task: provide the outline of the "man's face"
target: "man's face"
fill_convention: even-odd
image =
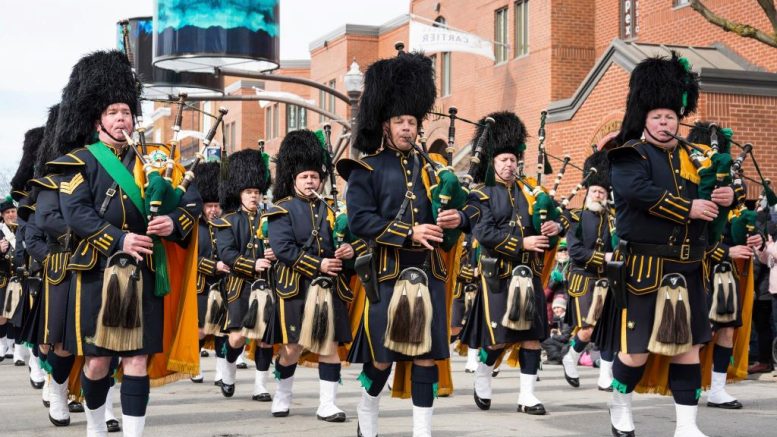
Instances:
[[[556,253],[556,260],[559,262],[566,262],[569,258],[567,249],[558,249]]]
[[[659,109],[652,110],[647,114],[645,128],[645,137],[649,142],[658,146],[670,148],[676,146],[677,140],[665,132],[676,134],[678,129],[679,120],[677,114],[671,109]]]
[[[15,224],[17,220],[17,209],[15,208],[11,208],[1,213],[2,214],[2,218],[4,223],[9,224]]]
[[[208,202],[203,204],[203,214],[208,221],[214,220],[215,219],[222,215],[222,210],[218,202]]]
[[[250,212],[254,212],[257,211],[261,196],[259,189],[255,188],[247,188],[249,189],[242,190],[240,194],[241,199],[241,203],[244,209]]]
[[[320,176],[318,172],[314,171],[303,171],[295,176],[294,186],[296,191],[301,195],[306,197],[312,195],[311,191],[318,192],[321,184]]]
[[[418,133],[417,121],[415,117],[410,115],[403,115],[392,117],[383,125],[387,132],[391,141],[396,148],[401,151],[407,151],[412,149]]]
[[[495,174],[501,179],[505,181],[510,182],[515,179],[515,172],[517,168],[517,159],[515,155],[511,153],[502,153],[494,157],[493,162]]]
[[[123,144],[126,140],[124,134],[124,130],[130,135],[134,128],[134,124],[131,111],[128,105],[124,103],[116,103],[108,106],[101,115],[100,120],[95,126],[98,132],[99,140],[107,144],[114,145]]]

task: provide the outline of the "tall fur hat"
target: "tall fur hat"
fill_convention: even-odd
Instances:
[[[587,189],[592,186],[598,186],[610,191],[611,185],[609,171],[609,163],[606,151],[597,151],[587,157],[584,163],[584,173],[587,174],[592,167],[596,168],[596,173],[592,175],[588,179],[584,185]]]
[[[55,142],[58,146],[59,155],[68,153],[74,149],[91,143],[95,133],[95,122],[99,120],[102,113],[109,105],[117,103],[126,103],[134,115],[136,113],[139,95],[139,88],[126,55],[116,50],[109,51],[96,51],[80,59],[73,68],[68,83],[63,90],[56,132]]]
[[[206,162],[204,163],[200,163],[194,170],[195,178],[195,182],[203,203],[219,202],[220,163],[216,162]]]
[[[14,176],[11,181],[11,195],[14,200],[18,201],[28,194],[29,188],[28,181],[34,177],[34,168],[40,144],[43,138],[44,130],[44,126],[29,129],[25,134],[23,146],[23,154],[18,168]]]
[[[258,188],[263,195],[270,186],[267,164],[260,151],[255,149],[244,149],[231,154],[228,158],[226,163],[220,165],[226,165],[226,176],[221,181],[219,185],[219,197],[222,208],[226,211],[233,211],[240,207],[240,192],[249,188]]]
[[[484,131],[487,117],[493,118],[495,122],[489,130],[488,134],[484,140],[481,161],[474,179],[475,183],[482,183],[489,179],[489,172],[493,177],[493,158],[500,154],[507,153],[513,153],[519,161],[526,147],[525,142],[527,137],[525,125],[515,113],[507,111],[492,112],[480,120],[472,139],[472,153],[474,155],[478,140]]]
[[[322,143],[315,133],[309,130],[304,129],[290,132],[286,135],[281,144],[275,160],[276,164],[276,182],[272,197],[279,199],[294,195],[294,178],[303,171],[318,171],[322,181],[328,176],[328,154],[324,149]]]
[[[687,138],[688,142],[697,144],[712,145],[711,135],[712,131],[711,127],[712,123],[705,121],[697,121],[694,126],[690,131]],[[718,126],[717,129],[718,151],[724,153],[730,153],[731,144],[730,140],[733,135],[733,130],[726,128],[722,128]]]
[[[672,109],[680,119],[696,111],[699,92],[698,75],[691,71],[691,67],[687,59],[678,57],[677,53],[673,51],[670,59],[663,57],[648,58],[639,63],[631,74],[625,112],[618,140],[619,144],[623,144],[627,141],[640,138],[644,130],[646,118],[649,111],[661,108]]]
[[[34,168],[34,175],[36,178],[45,176],[51,171],[47,168],[46,163],[52,161],[60,156],[56,142],[55,143],[56,128],[60,104],[55,104],[48,109],[48,117],[45,126],[44,132],[40,146],[38,156]]]
[[[394,58],[378,60],[369,67],[365,73],[364,88],[357,115],[357,128],[355,133],[353,147],[366,154],[374,153],[380,146],[383,134],[382,123],[394,116],[411,115],[420,123],[433,106],[436,98],[436,87],[431,59],[423,54],[402,52]]]

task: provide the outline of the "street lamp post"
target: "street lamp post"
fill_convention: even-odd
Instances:
[[[354,159],[358,158],[354,154],[353,142],[354,140],[357,128],[356,119],[360,97],[362,93],[364,77],[359,68],[359,66],[354,58],[349,70],[344,76],[344,82],[351,108],[351,134],[349,144],[349,158]]]

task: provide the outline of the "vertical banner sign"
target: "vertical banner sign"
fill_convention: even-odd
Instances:
[[[628,40],[636,38],[639,30],[637,21],[638,17],[638,0],[621,0],[621,6],[620,31],[621,39]]]

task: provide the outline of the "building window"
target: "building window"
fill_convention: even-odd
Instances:
[[[326,97],[327,93],[323,90],[319,90],[319,103],[318,107],[323,110],[326,110]],[[323,123],[327,121],[328,119],[324,115],[319,113],[319,123]]]
[[[307,127],[306,114],[306,109],[295,105],[286,105],[286,133],[290,132],[294,130],[303,129]]]
[[[226,153],[231,153],[235,151],[236,142],[235,133],[235,121],[224,124],[224,146],[228,152]]]
[[[519,57],[528,54],[529,49],[528,30],[528,21],[529,9],[528,0],[520,0],[515,2],[515,46],[514,57]]]
[[[690,4],[690,0],[673,0],[673,6],[677,8],[678,7],[686,6]]]
[[[497,64],[507,61],[508,51],[508,47],[509,47],[507,39],[508,32],[507,7],[495,11],[494,42],[495,59]]]
[[[335,108],[335,97],[332,93],[327,93],[328,98],[328,102],[327,109],[330,113],[334,114],[336,113]],[[337,80],[333,79],[329,81],[328,85],[332,90],[336,89],[336,81]]]
[[[229,131],[231,146],[231,150],[234,151],[237,147],[236,126],[236,122],[232,122],[229,127]]]
[[[276,138],[279,134],[280,133],[279,128],[279,104],[277,103],[273,105],[272,121],[273,131],[273,138]]]
[[[440,85],[440,95],[444,97],[451,94],[451,52],[441,52]],[[441,16],[437,16],[433,25],[435,27],[447,28],[447,22],[445,18]],[[432,59],[436,71],[436,57]]]
[[[272,131],[273,105],[268,105],[265,111],[265,136],[268,140],[274,138]]]

